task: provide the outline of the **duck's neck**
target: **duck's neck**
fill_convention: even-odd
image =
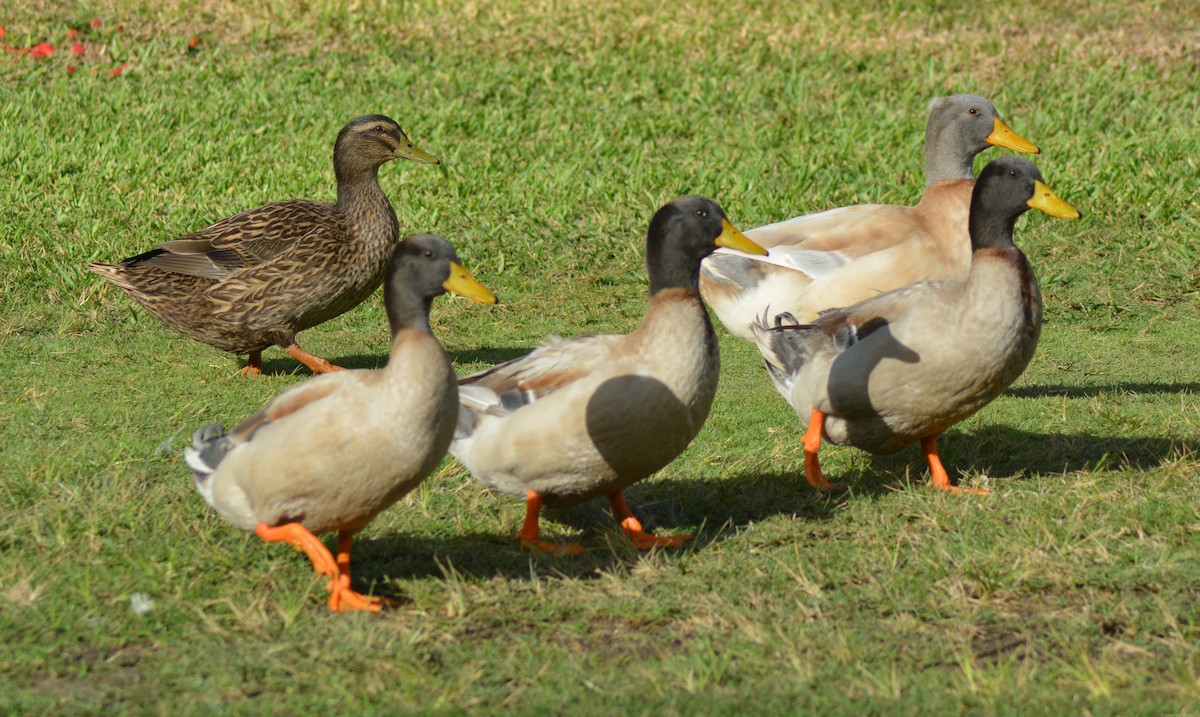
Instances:
[[[681,261],[674,257],[666,256],[660,243],[649,243],[647,247],[647,267],[649,278],[649,289],[651,298],[664,289],[681,289],[690,290],[698,296],[699,288],[700,261]]]
[[[1013,239],[1015,223],[1020,214],[1011,216],[994,212],[972,211],[968,220],[968,227],[971,240],[971,247],[973,252],[983,248],[1006,249],[1016,249]]]
[[[391,292],[385,290],[385,304],[393,341],[401,331],[408,329],[426,332],[431,332],[429,317],[433,297],[422,298],[410,292]]]
[[[379,185],[377,175],[378,167],[358,168],[352,171],[335,164],[337,179],[337,201],[334,209],[345,218],[347,232],[351,242],[357,245],[356,251],[361,252],[369,264],[374,267],[373,277],[381,278],[389,250],[398,241],[399,227],[395,212]]]
[[[378,167],[347,167],[335,162],[335,172],[337,188],[337,207],[345,209],[363,202],[368,202],[382,198],[386,201],[378,182]]]
[[[924,151],[925,155],[925,171],[926,187],[939,181],[962,179],[974,179],[973,165],[974,153],[965,150],[951,133],[948,126],[931,124],[927,126]]]

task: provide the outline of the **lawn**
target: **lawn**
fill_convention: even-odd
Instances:
[[[0,707],[2,714],[455,714],[1194,714],[1200,701],[1200,163],[1200,12],[1193,0],[975,3],[956,0],[671,3],[547,1],[230,3],[223,0],[34,3],[0,5],[0,263]],[[1079,223],[1026,214],[1015,235],[1041,279],[1047,318],[1034,362],[1007,393],[938,442],[952,477],[990,496],[945,495],[931,489],[917,448],[884,458],[828,445],[822,465],[847,490],[820,495],[804,482],[797,417],[772,388],[755,350],[721,330],[722,383],[708,424],[681,459],[627,494],[651,529],[697,534],[687,549],[637,554],[618,532],[603,501],[546,515],[543,533],[587,548],[575,559],[529,554],[513,541],[524,506],[480,488],[454,459],[363,531],[356,546],[355,585],[399,600],[381,616],[328,614],[322,582],[302,555],[229,528],[197,496],[180,452],[198,424],[235,423],[308,374],[277,348],[266,351],[262,378],[237,376],[238,359],[175,335],[84,267],[129,256],[242,210],[290,197],[332,200],[331,144],[342,124],[361,113],[389,114],[442,165],[387,164],[379,174],[405,232],[442,233],[502,306],[439,299],[432,321],[461,374],[523,353],[547,335],[631,330],[644,310],[643,241],[653,210],[679,193],[713,195],[740,229],[853,202],[913,203],[923,188],[922,138],[929,99],[962,91],[987,95],[1014,129],[1043,148],[1036,161],[1052,189],[1085,212]],[[387,324],[378,294],[350,313],[300,335],[301,345],[344,366],[377,367],[387,359]],[[19,54],[43,42],[52,55]]]

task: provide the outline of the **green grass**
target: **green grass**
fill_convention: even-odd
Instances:
[[[656,2],[272,3],[250,11],[220,0],[159,5],[137,0],[124,4],[41,2],[0,7],[9,45],[55,44],[55,57],[0,61],[0,427],[0,713],[454,713],[1185,714],[1200,701],[1200,358],[1197,158],[1200,154],[1200,18],[1192,1],[1039,3],[899,2]],[[740,228],[856,201],[910,203],[922,189],[921,142],[928,99],[965,90],[990,96],[1012,128],[1043,147],[1037,162],[1053,189],[1086,213],[1079,223],[1027,215],[1017,234],[1043,282],[1047,319],[1037,357],[1011,391],[942,438],[943,457],[964,482],[993,491],[983,499],[934,494],[914,448],[888,458],[828,446],[824,467],[850,489],[832,496],[813,493],[801,477],[798,421],[768,383],[753,349],[722,334],[723,382],[708,425],[679,461],[629,492],[630,504],[654,529],[698,533],[690,549],[639,556],[623,542],[599,502],[547,516],[545,531],[588,548],[577,560],[530,556],[512,542],[524,508],[479,488],[453,460],[364,531],[356,549],[356,584],[398,597],[399,608],[381,617],[326,614],[322,586],[302,556],[230,529],[195,494],[179,451],[199,423],[237,421],[306,376],[282,352],[268,351],[264,379],[238,378],[235,359],[174,335],[84,269],[87,261],[119,259],[248,207],[291,197],[332,198],[330,147],[341,124],[362,112],[388,113],[443,165],[388,164],[380,176],[406,231],[442,232],[504,307],[439,300],[433,324],[463,372],[520,353],[551,332],[628,331],[640,317],[645,286],[640,243],[653,210],[681,192],[715,195]],[[384,362],[388,333],[378,297],[301,337],[307,349],[353,367]],[[65,33],[95,17],[101,28],[83,31],[84,59],[70,58]],[[144,616],[130,610],[134,593],[155,601]]]

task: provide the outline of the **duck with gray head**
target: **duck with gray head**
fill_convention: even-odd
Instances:
[[[935,486],[948,491],[987,492],[953,487],[937,453],[936,439],[951,426],[971,416],[1002,393],[1021,374],[1033,356],[1040,335],[1042,308],[1038,282],[1026,257],[1013,243],[1014,222],[1031,207],[1061,218],[1078,219],[1081,213],[1053,194],[1034,165],[1021,157],[1006,157],[988,163],[975,184],[970,211],[971,264],[966,280],[920,282],[847,307],[828,310],[806,325],[788,313],[776,315],[773,323],[765,313],[754,326],[754,336],[775,386],[808,426],[804,439],[806,478],[817,489],[833,487],[821,472],[817,456],[822,438],[876,453],[891,453],[920,440]]]
[[[704,298],[731,334],[752,341],[751,326],[766,309],[790,313],[801,321],[809,321],[826,308],[845,306],[924,279],[965,279],[971,262],[967,220],[974,181],[973,158],[989,146],[999,146],[1021,152],[1039,153],[1038,148],[1011,130],[990,101],[977,95],[957,95],[935,99],[931,104],[925,138],[926,190],[916,206],[856,205],[806,215],[747,231],[746,236],[770,250],[770,257],[749,256],[728,250],[719,250],[703,262],[700,285]]]
[[[380,370],[351,370],[315,377],[287,391],[231,431],[214,424],[198,429],[185,455],[199,493],[226,521],[267,541],[285,541],[306,552],[317,571],[331,577],[329,604],[331,610],[379,610],[383,601],[353,592],[350,582],[350,552],[353,534],[429,476],[445,454],[456,424],[458,400],[456,376],[440,343],[430,330],[429,312],[433,299],[449,290],[482,303],[495,303],[495,297],[462,267],[451,245],[440,237],[419,234],[397,244],[389,265],[383,293],[393,338],[389,362]],[[336,559],[314,535],[338,531],[338,554]]]

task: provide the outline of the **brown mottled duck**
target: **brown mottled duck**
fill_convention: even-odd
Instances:
[[[398,157],[425,164],[439,161],[415,146],[395,121],[383,115],[366,115],[352,120],[338,134],[333,153],[338,201],[289,200],[249,210],[113,265],[92,262],[88,268],[115,284],[166,326],[200,342],[236,354],[249,354],[243,375],[261,374],[262,351],[274,344],[318,374],[342,369],[296,344],[296,333],[345,313],[366,299],[381,283],[390,253],[398,238],[398,223],[394,210],[378,184],[378,167]]]
[[[269,542],[284,541],[307,553],[317,571],[330,578],[329,609],[379,611],[382,599],[361,595],[351,589],[350,558],[353,534],[415,487],[439,464],[453,435],[458,408],[456,378],[446,354],[430,328],[429,312],[433,299],[448,290],[483,303],[495,303],[495,298],[463,268],[450,244],[440,237],[417,234],[396,245],[383,293],[393,339],[390,360],[380,370],[351,370],[313,378],[289,389],[229,433],[216,424],[200,428],[184,454],[200,494],[226,521]],[[338,531],[337,558],[316,538],[316,534]]]

